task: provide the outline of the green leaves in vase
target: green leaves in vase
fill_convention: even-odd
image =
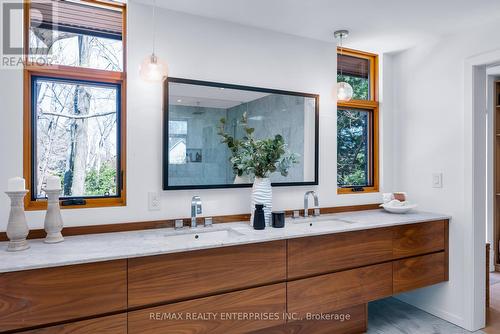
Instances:
[[[275,172],[279,172],[281,175],[286,177],[290,168],[293,164],[298,163],[298,154],[290,152],[283,137],[278,134],[271,138],[255,139],[253,135],[255,129],[248,126],[247,114],[245,112],[242,117],[241,121],[245,134],[241,139],[237,139],[231,135],[225,132],[226,118],[220,120],[218,135],[222,137],[221,142],[226,144],[231,152],[231,156],[230,160],[234,173],[239,176],[248,175],[264,178]]]

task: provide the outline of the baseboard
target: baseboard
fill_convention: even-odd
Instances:
[[[423,311],[433,315],[447,321],[464,329],[468,330],[470,329],[465,328],[465,322],[463,318],[457,315],[436,307],[421,303],[415,302],[410,302],[411,297],[406,294],[400,294],[400,295],[393,297],[403,302],[411,305]]]

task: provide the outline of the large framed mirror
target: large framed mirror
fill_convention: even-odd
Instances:
[[[234,174],[230,160],[231,153],[226,144],[222,143],[218,130],[221,119],[225,119],[224,130],[236,138],[242,138],[245,132],[241,121],[244,114],[247,121],[247,125],[255,129],[253,134],[256,139],[272,137],[279,134],[284,138],[289,150],[298,156],[298,161],[290,169],[286,177],[278,173],[271,174],[272,186],[298,186],[318,184],[319,95],[229,84],[202,81],[170,77],[164,81],[163,160],[163,190],[251,187],[253,181],[251,176],[242,178]]]

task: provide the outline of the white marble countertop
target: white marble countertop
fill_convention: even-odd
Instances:
[[[405,214],[395,214],[387,213],[382,210],[369,210],[326,215],[316,218],[287,219],[285,228],[268,228],[258,231],[245,222],[217,224],[211,227],[187,228],[178,231],[171,228],[74,236],[66,237],[64,242],[56,244],[44,244],[43,239],[29,240],[30,249],[19,252],[6,252],[7,242],[0,242],[0,273],[94,262],[147,256],[237,245],[344,232],[446,219],[450,216],[416,211]]]

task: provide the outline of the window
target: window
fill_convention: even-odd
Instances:
[[[125,5],[96,1],[75,1],[43,0],[43,2],[33,1],[25,3],[26,17],[25,27],[26,57],[24,90],[25,98],[24,114],[25,130],[24,171],[30,193],[26,200],[26,209],[42,209],[46,207],[44,185],[48,176],[53,175],[60,177],[62,185],[61,199],[64,207],[92,207],[125,205],[125,56],[125,36],[124,31]]]
[[[344,49],[341,54],[338,50],[337,81],[349,83],[353,88],[353,100],[338,102],[337,111],[337,181],[339,194],[370,192],[378,192],[378,119],[377,72],[378,60],[376,55],[358,51]]]
[[[342,55],[338,55],[338,67],[337,82],[348,82],[353,88],[353,99],[358,100],[370,100],[370,59],[359,58],[342,53]]]
[[[186,160],[187,149],[186,151],[187,133],[187,129],[188,121],[169,121],[169,164],[185,164],[187,159]]]

